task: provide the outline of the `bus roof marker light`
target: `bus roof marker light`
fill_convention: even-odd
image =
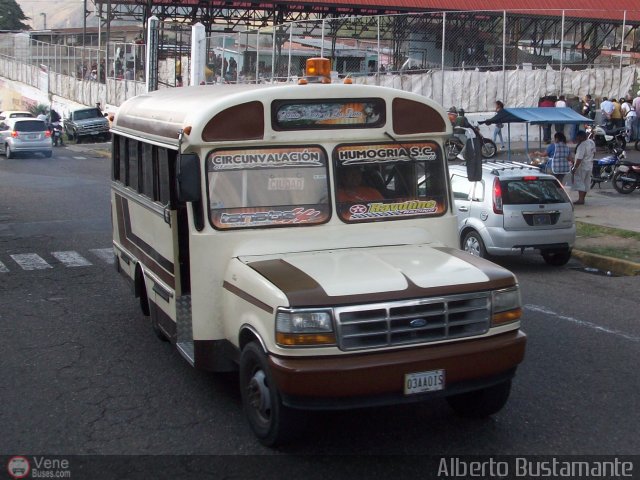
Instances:
[[[192,127],[191,126],[187,126],[183,129],[183,133],[188,136],[191,132],[192,131]]]
[[[307,58],[305,75],[308,82],[319,83],[331,83],[331,79],[330,75],[331,69],[331,63],[329,59],[320,57]]]

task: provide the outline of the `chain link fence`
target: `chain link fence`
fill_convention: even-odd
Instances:
[[[626,24],[630,12],[557,10],[510,12],[498,11],[434,12],[415,14],[326,18],[322,20],[297,22],[234,33],[211,33],[206,37],[205,58],[196,64],[191,57],[192,31],[189,24],[159,21],[158,70],[158,88],[178,87],[189,83],[193,73],[200,83],[238,83],[293,82],[303,74],[307,58],[322,56],[331,59],[335,77],[353,77],[354,82],[387,86],[412,91],[434,99],[446,106],[455,105],[469,111],[490,111],[498,98],[510,106],[535,106],[541,97],[564,95],[570,98],[591,94],[595,97],[622,97],[638,89],[638,67],[640,63],[640,37],[637,24]],[[49,82],[51,93],[64,96],[71,93],[80,98],[99,96],[98,100],[116,105],[145,89],[145,44],[111,44],[96,49],[47,44],[30,39],[26,34],[0,36],[0,75],[37,86],[44,65],[53,76]],[[615,14],[623,20],[617,22],[602,20]],[[201,72],[192,72],[193,64],[202,65]]]

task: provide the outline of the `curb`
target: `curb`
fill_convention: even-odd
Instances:
[[[626,260],[609,257],[597,254],[574,249],[572,252],[572,256],[578,259],[583,263],[591,267],[598,268],[599,270],[612,272],[617,275],[628,276],[635,276],[640,275],[640,263],[631,262]]]

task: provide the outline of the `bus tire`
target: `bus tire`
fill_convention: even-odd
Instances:
[[[270,370],[266,354],[256,342],[250,342],[243,348],[240,359],[239,378],[243,408],[245,415],[252,430],[262,444],[269,447],[283,444],[295,437],[304,425],[304,412],[286,407],[283,403]]]

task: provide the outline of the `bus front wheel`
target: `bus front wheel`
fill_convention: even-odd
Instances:
[[[286,407],[283,403],[271,373],[266,355],[256,342],[250,342],[242,350],[240,361],[239,376],[243,408],[251,429],[263,445],[270,447],[285,443],[293,438],[300,430],[304,422],[303,412]]]

